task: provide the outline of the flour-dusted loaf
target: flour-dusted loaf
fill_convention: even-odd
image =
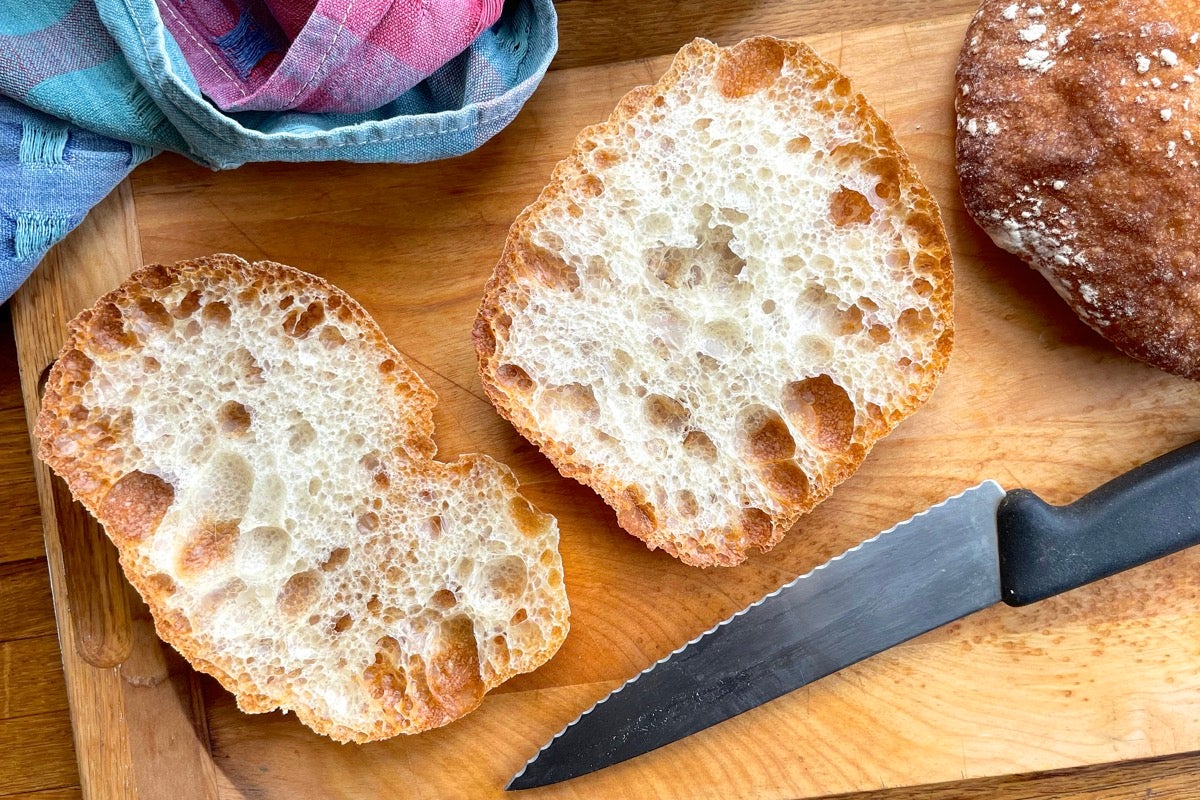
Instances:
[[[699,39],[684,47],[660,82],[628,93],[607,121],[583,130],[539,198],[516,219],[481,306],[474,332],[484,387],[501,413],[546,453],[560,471],[594,488],[616,511],[620,525],[649,544],[694,565],[733,565],[776,544],[789,528],[856,470],[874,443],[929,397],[948,359],[952,337],[952,272],[950,252],[937,207],[887,125],[837,70],[802,44],[761,36],[724,49]]]
[[[1081,319],[1127,354],[1173,373],[1200,380],[1200,73],[1200,5],[1193,0],[983,0],[968,30],[957,68],[957,165],[966,209],[999,246],[1017,254],[1041,273]]]
[[[568,615],[556,523],[521,497],[512,472],[486,456],[468,455],[450,464],[434,461],[431,409],[437,400],[358,303],[318,277],[278,264],[222,255],[141,270],[72,321],[65,347],[49,376],[36,429],[42,456],[101,523],[119,550],[122,566],[153,612],[158,632],[197,668],[215,676],[247,711],[293,710],[305,724],[338,740],[361,742],[449,723],[476,707],[488,689],[549,659],[567,635]]]

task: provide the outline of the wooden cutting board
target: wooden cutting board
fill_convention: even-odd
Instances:
[[[363,746],[334,745],[283,714],[245,716],[215,682],[192,671],[156,639],[144,608],[118,573],[112,548],[42,467],[37,473],[83,789],[88,797],[259,798],[500,797],[504,783],[546,739],[625,679],[764,593],[929,505],[989,477],[1061,503],[1200,433],[1200,386],[1123,358],[1076,320],[1037,275],[991,245],[962,212],[953,167],[953,67],[968,17],[959,15],[919,24],[811,37],[809,43],[840,66],[892,124],[941,204],[957,262],[957,338],[953,361],[931,403],[876,447],[863,468],[773,551],[734,569],[700,571],[648,550],[616,527],[611,511],[589,491],[561,477],[491,409],[479,386],[469,334],[475,308],[511,220],[537,193],[581,126],[603,119],[624,91],[659,77],[668,59],[569,68],[552,72],[515,124],[482,149],[459,160],[419,166],[260,165],[218,174],[166,155],[141,168],[47,259],[12,303],[27,410],[35,414],[39,377],[59,349],[65,321],[143,262],[167,262],[218,251],[281,261],[323,275],[360,300],[441,398],[435,415],[442,458],[479,449],[513,466],[531,500],[558,517],[573,617],[570,637],[550,664],[495,691],[478,711],[440,731]],[[1200,554],[1185,552],[1026,609],[992,608],[894,649],[703,733],[628,763],[532,794],[539,797],[765,798],[814,796],[1132,759],[1200,749]]]

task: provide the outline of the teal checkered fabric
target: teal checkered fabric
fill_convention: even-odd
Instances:
[[[238,15],[222,32],[165,25],[163,13],[174,14],[179,0],[0,0],[0,299],[7,299],[49,248],[136,166],[159,151],[174,151],[213,168],[226,169],[257,161],[343,161],[411,163],[457,156],[473,150],[506,127],[539,84],[557,48],[556,17],[551,0],[509,0],[494,18],[463,50],[396,97],[362,111],[305,111],[305,103],[280,110],[222,110],[205,92],[216,92],[202,70],[194,70],[188,59],[224,55],[237,79],[251,80],[277,44]],[[353,108],[355,99],[344,95],[357,84],[353,57],[338,75],[331,74],[324,60],[315,65],[312,79],[325,82],[319,87],[304,85],[308,105],[324,108]],[[207,36],[201,47],[181,47],[176,36]],[[263,14],[263,0],[229,0]],[[338,31],[350,28],[350,1]],[[360,37],[369,45],[380,35],[377,30]],[[421,0],[413,5],[424,9],[440,0]],[[296,21],[279,20],[280,30]],[[382,91],[376,79],[371,91]]]

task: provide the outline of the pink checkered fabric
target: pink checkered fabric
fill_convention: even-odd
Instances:
[[[295,111],[354,114],[383,106],[415,86],[460,53],[499,18],[504,0],[156,0],[163,22],[181,50],[202,92],[223,111]]]

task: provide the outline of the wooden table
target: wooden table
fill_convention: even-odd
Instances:
[[[0,798],[52,799],[81,797],[52,603],[28,434],[22,402],[11,318],[7,304],[0,311],[0,506],[4,514],[0,539]],[[563,0],[558,4],[562,45],[554,68],[582,67],[671,53],[692,35],[702,35],[725,44],[754,33],[782,33],[795,36],[905,22],[915,22],[974,10],[974,0],[897,0],[888,4],[867,0],[729,0],[720,4],[648,3],[629,0]],[[1145,761],[1110,764],[1058,772],[970,780],[925,787],[887,790],[852,796],[878,798],[1200,797],[1200,752]],[[168,156],[143,168],[134,183],[134,195],[153,192],[156,178],[188,169]]]

